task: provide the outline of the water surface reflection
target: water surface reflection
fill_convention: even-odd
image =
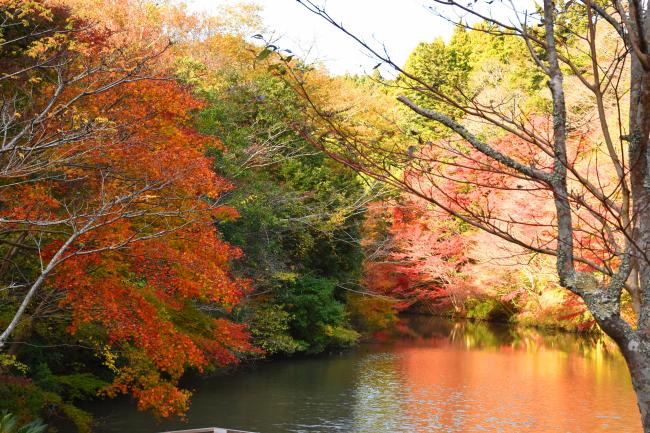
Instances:
[[[324,357],[292,360],[262,364],[227,375],[198,381],[188,384],[196,390],[188,423],[156,423],[144,414],[138,413],[125,401],[105,402],[96,406],[94,412],[104,420],[103,432],[150,433],[166,429],[223,426],[270,433],[283,432],[443,432],[458,433],[487,432],[594,433],[598,432],[637,433],[641,430],[629,377],[621,357],[600,340],[582,338],[571,334],[539,332],[473,322],[454,323],[434,318],[408,318],[401,337],[362,346],[352,352]]]

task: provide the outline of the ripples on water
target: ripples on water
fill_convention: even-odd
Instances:
[[[594,433],[640,433],[641,427],[628,373],[620,355],[600,339],[589,339],[563,333],[545,334],[532,330],[516,330],[511,328],[472,322],[452,323],[438,318],[409,318],[408,331],[401,337],[362,346],[353,352],[323,357],[281,361],[262,364],[227,375],[196,381],[188,385],[196,391],[187,423],[155,423],[148,415],[139,413],[127,401],[105,402],[96,406],[94,411],[104,422],[102,433],[151,433],[164,430],[217,426],[271,433],[353,432],[357,433],[412,432],[471,433],[475,432]]]

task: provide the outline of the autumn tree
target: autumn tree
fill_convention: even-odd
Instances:
[[[469,250],[472,241],[470,237],[464,235],[463,223],[431,208],[426,201],[410,196],[406,196],[395,200],[376,203],[371,206],[367,216],[364,242],[367,250],[363,281],[364,286],[376,292],[400,300],[396,307],[401,310],[416,311],[439,312],[452,307],[460,311],[466,292],[466,282],[462,275],[464,268],[470,261],[466,254]]]
[[[525,68],[541,79],[531,82],[538,95],[523,91],[523,86],[507,86],[509,59],[504,59],[499,69],[491,69],[485,64],[474,64],[474,78],[460,87],[394,63],[381,47],[374,46],[348,30],[313,1],[301,0],[301,4],[356,40],[381,62],[397,71],[401,81],[398,100],[422,119],[448,128],[449,136],[409,149],[385,136],[368,140],[367,125],[352,125],[331,106],[341,108],[338,102],[325,103],[297,81],[322,129],[321,144],[335,159],[422,198],[462,220],[531,252],[555,256],[560,284],[582,299],[601,328],[617,342],[628,364],[645,431],[650,433],[650,337],[650,262],[646,254],[650,239],[650,211],[648,138],[650,131],[650,56],[649,52],[650,5],[639,1],[544,1],[539,6],[508,2],[463,2],[451,0],[432,1],[432,11],[450,20],[461,16],[458,25],[474,20],[476,32],[518,44],[518,53],[526,53]],[[500,206],[499,193],[537,202],[540,212],[527,217]],[[638,313],[633,324],[620,317],[621,297],[626,290],[634,300]],[[418,176],[403,176],[404,171],[416,172]]]
[[[19,344],[39,332],[40,322],[64,316],[69,334],[98,353],[114,380],[100,391],[109,396],[128,392],[136,398],[140,409],[153,411],[160,416],[182,415],[187,410],[190,392],[177,386],[187,368],[202,370],[237,362],[241,354],[253,352],[245,326],[230,321],[229,313],[248,289],[247,282],[231,276],[230,261],[242,253],[221,240],[214,223],[236,217],[236,211],[222,205],[221,196],[232,186],[213,171],[213,160],[206,156],[206,148],[220,148],[220,141],[198,133],[193,126],[193,113],[203,105],[175,79],[168,54],[174,36],[162,10],[139,2],[93,2],[92,11],[86,2],[6,1],[0,3],[0,50],[2,104],[0,108],[0,243],[2,247],[2,331],[0,345],[8,354],[19,354]]]

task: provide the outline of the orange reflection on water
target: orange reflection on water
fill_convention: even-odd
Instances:
[[[604,355],[602,351],[585,355],[574,347],[568,348],[559,343],[546,344],[541,338],[525,339],[507,344],[479,344],[466,329],[461,338],[427,338],[412,344],[401,345],[395,348],[394,366],[401,383],[401,414],[414,431],[467,432],[484,432],[593,433],[597,432],[636,433],[642,431],[628,374],[621,357]]]

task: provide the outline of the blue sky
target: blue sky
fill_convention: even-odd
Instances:
[[[365,40],[379,46],[384,42],[392,57],[399,65],[403,64],[411,51],[420,41],[430,41],[437,37],[448,38],[452,31],[452,26],[426,9],[421,0],[327,0],[325,4],[329,14],[345,25],[356,34],[363,36]],[[377,61],[370,58],[349,38],[300,6],[296,0],[254,0],[250,3],[257,3],[263,7],[262,15],[266,28],[264,33],[268,35],[272,32],[277,36],[281,36],[280,45],[284,48],[288,48],[311,61],[322,61],[331,72],[341,74],[346,72],[357,73],[370,72]],[[238,4],[233,0],[184,0],[193,9],[216,13],[220,6]]]

